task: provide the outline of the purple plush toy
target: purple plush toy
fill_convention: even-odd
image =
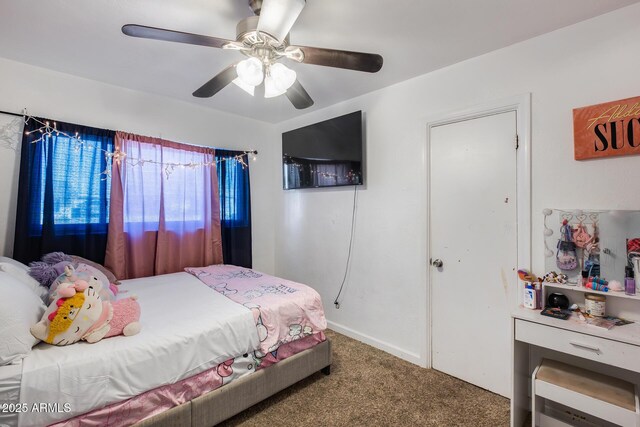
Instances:
[[[65,272],[65,266],[72,264],[72,257],[61,252],[53,252],[43,256],[41,261],[35,261],[29,264],[30,269],[29,274],[42,285],[49,288],[56,278]]]

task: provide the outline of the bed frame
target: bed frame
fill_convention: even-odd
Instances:
[[[262,370],[257,371],[240,379],[171,409],[135,424],[139,427],[171,427],[178,426],[211,427],[233,416],[309,376],[319,371],[329,376],[332,359],[331,342],[327,338],[325,341]]]

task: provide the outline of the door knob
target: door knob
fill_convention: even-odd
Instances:
[[[441,268],[443,265],[443,261],[439,259],[436,259],[432,261],[432,265],[437,268]]]

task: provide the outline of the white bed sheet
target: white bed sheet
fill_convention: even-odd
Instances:
[[[93,344],[83,342],[64,347],[49,346],[41,342],[23,361],[20,401],[29,405],[36,403],[58,403],[62,412],[35,412],[19,415],[19,426],[40,426],[69,418],[134,396],[156,387],[195,375],[233,357],[251,352],[259,347],[259,339],[251,311],[209,288],[192,275],[183,272],[122,282],[119,289],[130,291],[120,296],[138,295],[141,308],[142,331],[136,336],[109,338]],[[69,403],[70,412],[65,412],[64,403]]]
[[[9,426],[17,425],[19,415],[15,412],[8,412],[12,407],[11,405],[19,404],[22,364],[22,360],[15,362],[17,363],[0,366],[0,427],[4,425]]]

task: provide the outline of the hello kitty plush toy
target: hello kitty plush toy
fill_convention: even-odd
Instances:
[[[59,345],[69,345],[81,340],[93,343],[105,338],[118,335],[132,336],[140,332],[140,307],[135,296],[115,301],[105,301],[100,298],[99,292],[100,284],[99,280],[94,277],[87,281],[79,279],[65,284],[58,292],[58,298],[50,304],[45,312],[41,321],[31,327],[31,332],[33,336],[50,344]]]

